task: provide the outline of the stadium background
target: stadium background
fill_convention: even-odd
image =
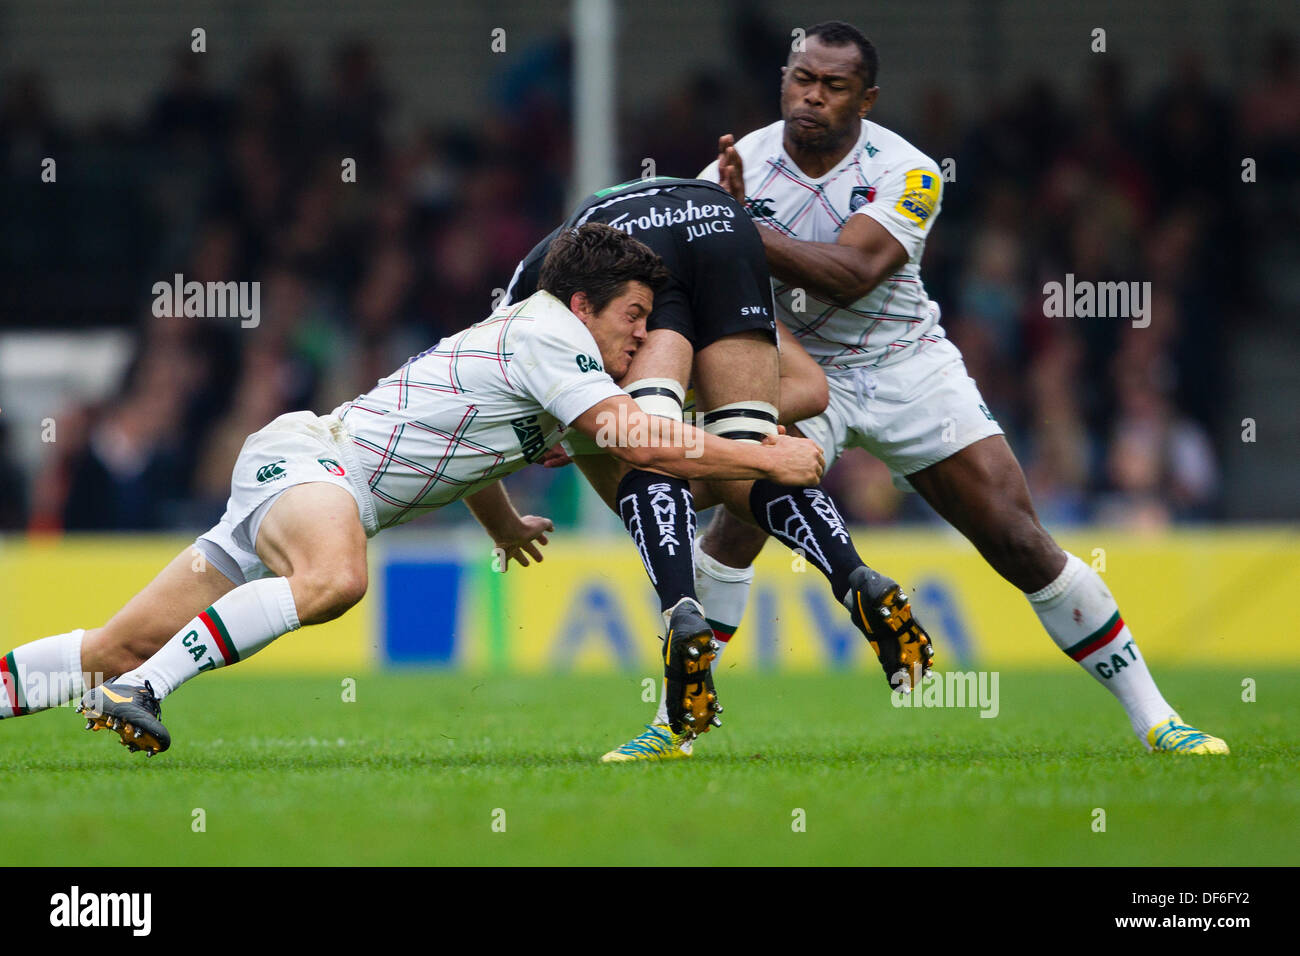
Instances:
[[[1300,446],[1300,344],[1290,322],[1300,301],[1300,70],[1295,59],[1300,10],[1265,2],[1040,3],[618,3],[608,179],[585,183],[577,173],[568,3],[389,4],[367,11],[314,3],[121,3],[94,9],[61,0],[0,2],[0,236],[0,551],[1,645],[101,621],[223,510],[232,461],[244,437],[285,409],[331,409],[442,336],[484,316],[518,260],[582,192],[644,172],[692,176],[711,159],[718,132],[745,132],[777,118],[777,70],[795,27],[838,16],[862,26],[881,51],[879,121],[956,168],[923,267],[931,295],[1024,465],[1043,520],[1104,574],[1151,659],[1172,664],[1231,660],[1241,634],[1267,635],[1290,616],[1287,588],[1300,570],[1295,449]],[[507,483],[520,509],[552,516],[560,526],[543,567],[494,574],[488,544],[459,506],[374,541],[371,597],[341,621],[280,642],[240,670],[357,670],[381,664],[446,664],[531,671],[556,667],[576,643],[579,669],[649,668],[657,617],[643,573],[621,530],[569,470],[528,469]],[[1043,637],[1028,607],[914,496],[898,496],[881,464],[849,454],[827,479],[861,533],[863,556],[908,583],[952,663],[1070,665]],[[873,666],[813,576],[770,547],[730,664],[780,669]],[[1153,282],[1154,322],[1144,330],[1117,319],[1045,319],[1041,287],[1066,277]],[[261,324],[151,315],[152,284],[180,272],[188,279],[262,282]],[[1284,638],[1270,656],[1296,661],[1300,644]],[[340,158],[357,159],[357,183],[340,182]],[[57,159],[57,183],[40,182],[42,158]],[[190,52],[192,28],[206,30],[206,53]],[[1106,53],[1090,52],[1096,27],[1106,30]],[[1244,158],[1256,161],[1256,182],[1242,181]],[[504,29],[505,51],[492,52],[493,30]]]

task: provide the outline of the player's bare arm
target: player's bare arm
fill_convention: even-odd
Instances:
[[[877,221],[865,215],[850,216],[835,243],[814,242],[794,239],[761,224],[759,229],[771,272],[781,280],[812,289],[842,305],[855,303],[908,262],[908,255],[903,246]],[[734,136],[727,134],[719,139],[719,175],[721,183],[739,201],[744,201],[743,161],[734,146]]]
[[[829,394],[825,374],[817,363],[788,328],[781,324],[781,347],[779,359],[779,387],[778,420],[781,425],[788,425],[818,415],[828,406]],[[562,445],[556,445],[537,460],[545,468],[564,467],[575,460],[567,454]],[[618,384],[624,388],[632,376],[628,375]]]
[[[544,517],[533,515],[521,516],[514,507],[502,482],[498,481],[464,499],[470,511],[505,556],[502,571],[507,569],[512,558],[522,567],[529,567],[529,556],[539,563],[544,559],[539,547],[548,544],[547,534],[554,530],[553,521]]]
[[[835,243],[808,242],[787,237],[769,228],[760,228],[771,271],[781,280],[811,289],[847,306],[857,301],[907,263],[909,257],[902,245],[875,220],[864,215],[850,217]]]
[[[783,435],[772,436],[761,444],[742,443],[718,437],[685,423],[646,414],[634,400],[625,395],[608,398],[594,406],[573,422],[573,427],[606,448],[612,456],[637,468],[659,472],[686,479],[747,480],[765,478],[785,485],[814,486],[819,482],[824,466],[824,458],[820,448],[810,441]]]

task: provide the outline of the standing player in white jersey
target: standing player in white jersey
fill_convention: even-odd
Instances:
[[[822,472],[822,453],[809,441],[774,434],[758,445],[728,441],[677,422],[651,421],[610,376],[623,377],[645,336],[655,290],[668,280],[663,265],[649,248],[613,228],[593,223],[557,237],[541,270],[539,291],[413,358],[369,392],[324,417],[302,411],[281,416],[246,440],[234,468],[231,497],[223,520],[196,541],[203,563],[184,551],[103,627],[57,635],[24,645],[4,657],[0,717],[22,715],[75,698],[86,673],[110,677],[81,698],[89,729],[112,728],[129,748],[152,755],[170,747],[170,735],[160,720],[159,700],[199,673],[244,660],[290,630],[337,618],[363,598],[367,584],[367,540],[380,531],[463,498],[509,560],[540,559],[550,521],[516,513],[498,480],[537,459],[572,427],[626,462],[685,478],[766,479],[801,486],[815,486]],[[704,640],[672,646],[678,657],[701,654]],[[659,438],[649,446],[638,436]]]
[[[876,50],[854,26],[833,20],[807,30],[805,50],[791,54],[781,85],[782,120],[741,138],[720,137],[719,158],[700,175],[729,189],[758,223],[775,285],[777,314],[826,370],[831,401],[823,414],[798,424],[799,431],[823,447],[829,467],[846,446],[863,447],[888,465],[899,487],[918,492],[941,516],[967,537],[995,570],[1024,593],[1054,643],[1120,700],[1138,737],[1148,748],[1189,753],[1228,753],[1225,742],[1187,726],[1161,695],[1108,588],[1086,563],[1061,549],[1037,519],[1021,468],[939,323],[939,307],[927,297],[919,272],[924,243],[940,208],[942,181],[938,165],[901,137],[866,119],[878,95]],[[721,512],[701,540],[705,556],[733,569],[748,568],[763,545],[762,534]],[[715,618],[730,613],[732,627],[739,622],[748,595],[748,580],[725,581],[700,575],[698,593]]]

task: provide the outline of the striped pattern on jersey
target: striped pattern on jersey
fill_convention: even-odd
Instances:
[[[337,413],[348,426],[380,518],[380,528],[391,527],[456,500],[517,469],[509,466],[509,446],[518,442],[513,427],[479,423],[480,409],[474,402],[464,400],[467,393],[481,390],[483,371],[497,378],[504,391],[518,391],[510,379],[509,365],[514,355],[506,340],[513,324],[535,321],[524,313],[528,299],[418,354],[365,395],[340,407]]]

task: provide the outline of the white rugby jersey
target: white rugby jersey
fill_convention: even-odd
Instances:
[[[920,264],[926,236],[940,208],[942,181],[937,164],[897,134],[864,119],[860,136],[845,158],[824,176],[815,179],[804,175],[783,148],[784,123],[780,121],[746,135],[735,144],[744,164],[747,209],[754,221],[799,240],[833,243],[851,215],[867,215],[879,222],[904,248],[910,258],[900,270],[850,306],[844,307],[812,289],[804,289],[803,311],[795,312],[795,285],[772,279],[778,318],[800,337],[805,348],[823,367],[840,368],[884,365],[946,335],[939,325],[939,305],[930,300],[920,278]],[[699,175],[702,180],[719,181],[716,159]]]
[[[562,302],[543,290],[516,304],[499,308],[488,318],[442,341],[412,359],[365,394],[334,410],[349,431],[375,505],[380,528],[394,526],[473,493],[533,461],[559,441],[566,425],[606,398],[624,394],[602,367],[598,346],[588,329]]]

